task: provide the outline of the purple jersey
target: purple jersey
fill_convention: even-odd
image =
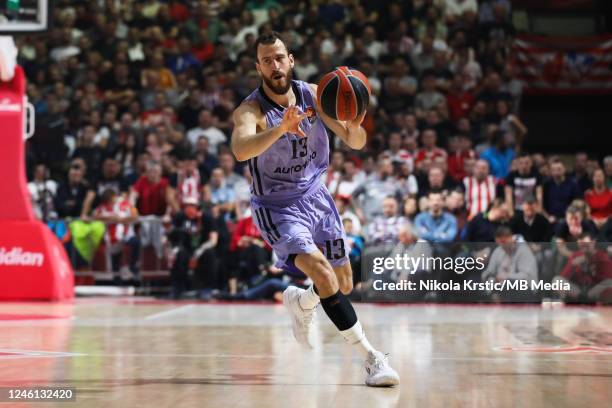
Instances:
[[[322,121],[315,115],[303,120],[300,125],[307,137],[300,137],[294,134],[286,133],[273,143],[266,151],[255,157],[248,160],[248,164],[253,180],[251,187],[251,197],[253,202],[264,205],[269,204],[281,205],[291,203],[320,186],[322,174],[327,170],[329,158],[329,141],[326,129]],[[285,108],[277,104],[268,97],[261,86],[244,99],[247,101],[257,101],[265,117],[268,128],[278,126],[282,121]],[[308,83],[301,81],[293,80],[291,84],[296,98],[296,105],[304,112],[315,112],[316,105],[312,90]]]

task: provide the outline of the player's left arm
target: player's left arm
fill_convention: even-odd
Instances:
[[[317,99],[317,115],[319,115],[327,127],[331,130],[347,145],[353,149],[360,150],[365,146],[367,139],[367,134],[365,130],[361,125],[365,117],[366,111],[352,121],[341,121],[335,120],[325,114],[320,107]],[[314,84],[309,84],[312,90],[314,99],[316,99],[318,85]]]

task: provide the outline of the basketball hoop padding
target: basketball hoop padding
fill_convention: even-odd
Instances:
[[[22,69],[17,67],[12,81],[0,83],[0,122],[2,129],[0,133],[0,173],[2,177],[0,184],[0,300],[58,300],[73,298],[73,272],[64,249],[60,242],[46,226],[36,218],[33,212],[27,187],[23,136],[25,115],[24,111],[25,77]]]

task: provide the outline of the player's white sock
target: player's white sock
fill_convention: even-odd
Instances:
[[[352,327],[346,330],[340,332],[346,341],[346,342],[355,346],[358,351],[362,354],[364,358],[368,357],[369,353],[377,352],[372,346],[367,339],[364,331],[359,321],[357,321]]]
[[[314,285],[311,285],[309,288],[301,292],[298,299],[299,304],[302,309],[308,310],[316,307],[320,302],[320,298],[314,290]]]

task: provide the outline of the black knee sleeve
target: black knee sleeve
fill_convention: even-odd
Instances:
[[[354,309],[348,298],[338,290],[338,292],[331,296],[320,300],[324,310],[330,319],[341,332],[354,326],[357,321],[357,317]]]

